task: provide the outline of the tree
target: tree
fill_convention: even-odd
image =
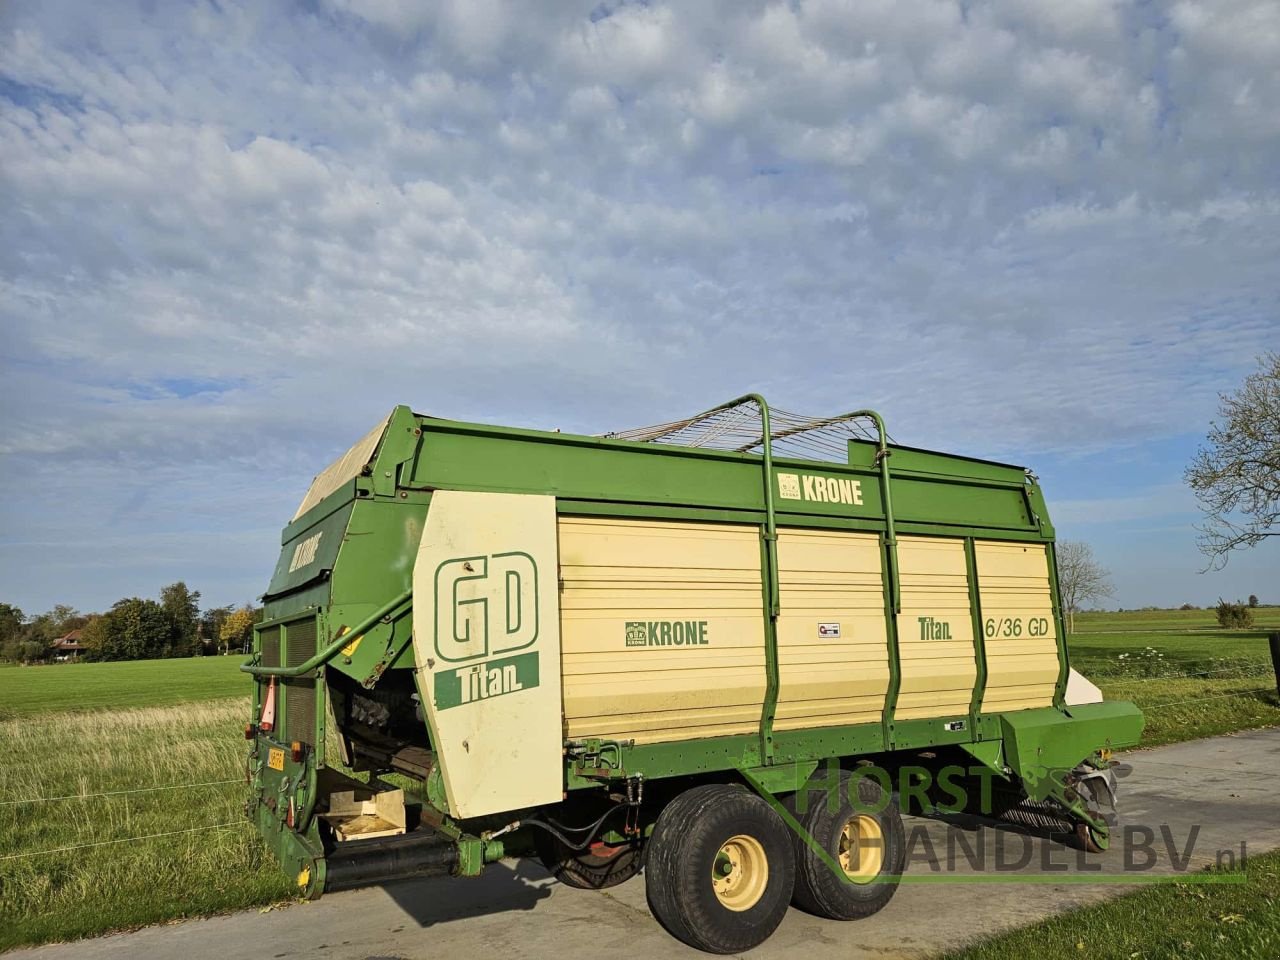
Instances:
[[[223,625],[235,608],[230,605],[212,608],[203,612],[200,621],[200,633],[204,648],[203,652],[207,653],[212,652],[221,642],[221,631]]]
[[[83,616],[73,607],[60,603],[52,609],[33,618],[27,626],[26,640],[49,644],[72,630],[82,627],[87,621],[87,617]]]
[[[200,593],[196,591],[191,591],[182,580],[160,589],[160,603],[170,624],[171,638],[167,655],[178,656],[190,656],[197,652],[200,617],[199,605]]]
[[[41,640],[22,640],[20,645],[21,655],[20,659],[24,663],[38,662],[47,660],[49,655],[49,646]]]
[[[223,624],[219,636],[224,648],[224,653],[233,649],[244,650],[251,639],[256,618],[254,609],[247,605],[230,613]]]
[[[109,658],[103,652],[112,646],[111,627],[105,615],[90,615],[87,623],[82,629],[80,641],[83,648],[82,658],[87,661],[104,660]]]
[[[1248,598],[1248,606],[1251,608],[1257,608],[1259,604],[1258,596],[1251,594]]]
[[[1280,497],[1280,354],[1269,353],[1260,358],[1259,370],[1248,376],[1237,393],[1220,395],[1219,420],[1211,424],[1206,446],[1199,449],[1183,476],[1198,498],[1205,517],[1197,543],[1209,560],[1209,569],[1225,566],[1232,550],[1254,546],[1266,538],[1280,536]]]
[[[10,604],[0,602],[0,657],[11,660],[22,660],[22,652],[19,645],[22,641],[22,635],[26,621],[26,617],[20,609]]]
[[[105,614],[87,624],[82,635],[82,642],[88,649],[86,658],[97,660],[133,660],[161,657],[172,645],[172,625],[164,608],[155,601],[128,597],[119,601]]]
[[[1238,601],[1231,603],[1220,598],[1216,608],[1216,614],[1219,625],[1228,629],[1246,629],[1253,626],[1253,613],[1249,606],[1242,602]]]
[[[1074,615],[1087,602],[1097,600],[1113,594],[1109,572],[1096,559],[1088,544],[1077,541],[1063,541],[1056,544],[1056,559],[1061,600],[1068,617],[1068,632],[1074,632]]]

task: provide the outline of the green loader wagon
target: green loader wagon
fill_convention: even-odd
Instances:
[[[955,769],[994,785],[990,815],[1058,831],[1089,851],[1106,848],[1115,803],[1110,750],[1137,743],[1143,719],[1132,703],[1106,702],[1067,665],[1051,525],[1037,479],[1024,468],[895,445],[872,410],[818,419],[785,414],[753,394],[686,420],[596,438],[430,418],[400,406],[315,479],[284,534],[251,657],[250,816],[304,896],[432,873],[474,876],[499,858],[537,856],[566,885],[600,890],[643,873],[654,916],[679,940],[716,954],[746,950],[770,936],[791,903],[826,918],[850,920],[874,913],[892,898],[906,858],[900,807],[932,803],[928,780]],[[945,784],[968,804],[962,782]]]

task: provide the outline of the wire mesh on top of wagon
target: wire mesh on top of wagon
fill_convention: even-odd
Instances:
[[[745,453],[758,452],[764,441],[762,412],[753,401],[745,401],[734,406],[721,408],[676,421],[606,433],[603,438],[660,443]],[[774,455],[847,463],[849,440],[876,441],[877,434],[872,421],[864,416],[810,417],[770,407],[770,439]],[[893,442],[892,437],[886,435],[886,441]]]

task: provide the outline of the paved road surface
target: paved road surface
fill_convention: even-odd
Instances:
[[[530,957],[551,960],[597,960],[604,950],[639,957],[706,957],[670,938],[648,914],[642,877],[607,892],[579,891],[555,884],[540,867],[522,862],[492,866],[478,880],[432,879],[336,894],[268,913],[249,912],[8,954],[5,960],[132,960],[155,957],[188,960],[289,960],[306,957],[327,960],[479,960],[483,957]],[[923,958],[973,937],[1011,928],[1130,888],[1112,883],[1075,883],[1077,854],[1057,844],[991,828],[975,834],[931,820],[910,818],[907,829],[914,834],[909,878],[940,875],[950,845],[959,854],[961,841],[985,852],[988,878],[999,854],[1007,864],[1031,857],[1014,883],[1008,872],[997,875],[1006,882],[905,883],[884,912],[853,924],[820,920],[792,908],[773,937],[750,954],[752,960],[768,960],[804,953],[806,960]],[[1156,873],[1175,870],[1161,827],[1165,828],[1178,859],[1191,839],[1189,870],[1213,863],[1219,850],[1261,852],[1280,846],[1280,728],[1165,747],[1128,756],[1134,772],[1121,783],[1121,809],[1127,825],[1148,827],[1155,833]],[[1114,875],[1123,867],[1125,855],[1118,843],[1105,856],[1088,858]],[[976,871],[961,858],[953,876],[973,876]],[[1145,854],[1132,850],[1129,859],[1141,863]],[[1066,864],[1066,873],[1053,872],[1056,864]]]

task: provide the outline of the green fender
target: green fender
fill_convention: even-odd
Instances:
[[[1135,704],[1123,700],[1055,708],[1046,708],[1013,712],[1001,715],[1006,762],[1023,783],[1031,799],[1043,800],[1055,792],[1055,786],[1062,781],[1053,775],[1069,771],[1099,751],[1124,748],[1138,744],[1144,721],[1143,715]]]

